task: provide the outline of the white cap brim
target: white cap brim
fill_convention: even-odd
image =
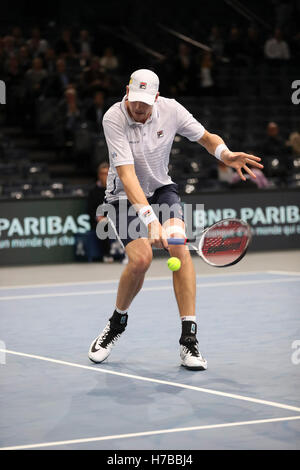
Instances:
[[[143,92],[135,92],[129,89],[128,97],[128,101],[132,102],[137,101],[143,102],[149,105],[153,105],[155,101],[156,94],[151,94]]]

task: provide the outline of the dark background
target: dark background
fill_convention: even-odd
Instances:
[[[255,181],[248,177],[246,184],[230,176],[224,179],[221,165],[200,146],[176,135],[170,157],[169,174],[178,185],[183,200],[191,196],[200,201],[207,195],[207,204],[214,199],[214,207],[221,206],[224,198],[239,204],[239,200],[270,200],[279,201],[289,193],[289,204],[299,205],[300,171],[300,149],[286,144],[293,137],[300,140],[300,105],[292,102],[292,83],[300,78],[300,0],[267,0],[263,1],[207,0],[183,2],[97,1],[88,0],[83,2],[66,0],[46,2],[20,1],[13,0],[1,7],[0,24],[0,80],[5,80],[7,91],[7,103],[0,106],[0,205],[6,201],[15,204],[14,213],[20,213],[19,201],[28,200],[28,207],[34,207],[33,201],[47,201],[55,207],[55,201],[80,199],[83,213],[89,191],[95,186],[97,165],[108,160],[102,125],[91,121],[91,112],[95,93],[100,92],[103,100],[101,112],[105,112],[111,105],[122,98],[131,73],[138,68],[150,68],[160,76],[160,95],[177,99],[211,132],[219,134],[231,150],[252,153],[261,157],[264,165],[263,174]],[[107,47],[112,47],[118,66],[111,70],[99,66],[100,85],[88,88],[86,78],[90,72],[93,60],[99,62]],[[270,59],[264,52],[265,45],[277,28],[289,49],[289,58]],[[30,50],[25,64],[20,61],[20,48],[31,41],[33,28],[39,28],[41,39],[47,40],[47,50],[42,52]],[[41,59],[42,69],[48,71],[37,91],[31,87],[30,77],[35,59]],[[89,32],[91,51],[87,60],[81,62],[79,35],[84,28]],[[263,246],[274,249],[295,247],[299,237],[281,240],[275,237]],[[75,53],[64,54],[59,43],[63,31],[68,28]],[[191,44],[163,29],[162,25],[212,48],[208,55],[202,48]],[[77,115],[69,120],[66,95],[69,87],[76,96]],[[15,26],[21,28],[22,42],[9,50],[5,46]],[[69,83],[63,86],[57,82],[57,59],[65,61],[65,70]],[[213,27],[219,28],[221,52],[216,49],[212,35]],[[179,52],[183,48],[190,64],[185,71]],[[273,122],[277,127],[276,136],[268,135],[267,126]],[[53,69],[49,70],[48,49],[54,49]],[[208,88],[203,86],[203,72],[207,72],[212,83]],[[253,32],[255,39],[253,43],[249,38]]]

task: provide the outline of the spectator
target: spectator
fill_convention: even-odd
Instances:
[[[46,71],[43,67],[43,62],[41,58],[35,57],[32,62],[32,67],[28,69],[25,75],[25,88],[26,86],[24,106],[26,110],[24,126],[28,129],[32,128],[33,123],[35,123],[36,115],[36,100],[43,94],[46,81],[48,75]]]
[[[19,48],[24,45],[25,41],[23,35],[22,29],[20,27],[16,26],[15,25],[12,29],[11,33],[14,39],[14,41],[16,48]]]
[[[98,57],[94,56],[91,61],[90,65],[83,73],[81,81],[82,94],[86,96],[92,96],[97,91],[104,91],[109,89],[110,84],[109,80],[107,76],[101,68]]]
[[[25,94],[24,77],[20,69],[18,61],[16,57],[12,57],[8,60],[5,76],[6,89],[7,97],[6,104],[7,122],[13,125],[18,124],[22,122],[23,105]]]
[[[214,83],[212,69],[213,71],[213,61],[211,52],[204,52],[202,56],[200,71],[200,83],[201,89],[203,94],[208,95],[212,95],[214,92]]]
[[[8,35],[3,38],[3,43],[5,59],[6,58],[8,59],[16,55],[17,51],[17,50],[15,46],[15,40],[13,36]]]
[[[48,47],[48,43],[46,39],[41,39],[41,35],[40,30],[39,28],[34,28],[33,27],[31,35],[32,34],[31,38],[27,41],[27,44],[29,48],[30,55],[35,58],[45,54]]]
[[[263,55],[262,48],[262,44],[259,35],[258,30],[254,27],[252,26],[248,28],[247,32],[247,36],[245,40],[244,52],[248,60],[248,65],[252,67],[258,64],[262,61]]]
[[[56,97],[61,98],[71,81],[69,76],[66,70],[66,64],[64,59],[58,59],[56,62],[56,71],[48,80],[45,92],[45,96]]]
[[[93,103],[87,110],[86,113],[86,117],[87,121],[91,124],[94,130],[97,131],[101,128],[103,113],[104,115],[104,93],[101,91],[99,91],[95,93]]]
[[[42,93],[45,82],[48,75],[47,71],[43,67],[43,62],[41,58],[35,57],[32,62],[32,68],[26,72],[26,80],[29,94],[34,97],[38,96]]]
[[[195,78],[197,75],[197,70],[196,65],[189,46],[184,43],[179,43],[178,53],[172,65],[173,71],[172,70],[173,80],[173,86],[177,94],[186,95],[191,95],[195,94]]]
[[[71,36],[71,30],[67,28],[64,28],[62,32],[61,37],[56,43],[55,48],[56,54],[60,57],[67,59],[71,59],[75,57],[76,55],[76,49],[75,44],[72,39]]]
[[[213,52],[219,60],[223,55],[224,47],[224,42],[220,32],[220,30],[218,26],[213,26],[210,33],[209,40],[209,45],[212,49]]]
[[[93,51],[92,50],[92,42],[90,38],[89,33],[87,30],[81,30],[80,33],[78,43],[78,52],[80,57],[83,57],[87,59],[91,57]]]
[[[281,30],[277,27],[274,32],[273,37],[269,39],[265,42],[264,49],[264,53],[266,58],[270,60],[290,60],[290,51],[288,43],[283,39]]]
[[[225,56],[229,59],[232,64],[237,66],[244,65],[246,61],[245,51],[242,39],[240,30],[235,26],[231,28],[228,40],[225,43],[224,52]]]
[[[97,209],[99,205],[103,204],[104,200],[108,172],[109,168],[109,164],[107,162],[103,162],[98,166],[97,173],[97,179],[96,184],[90,191],[88,195],[88,211],[90,218],[91,230],[96,230],[97,225],[100,221],[100,223],[107,223],[107,218],[104,216],[96,216]],[[99,239],[99,241],[103,255],[102,261],[107,262],[113,262],[113,257],[110,256],[110,242],[109,238],[102,240]]]
[[[46,52],[44,58],[45,68],[49,75],[50,75],[56,72],[56,62],[57,64],[56,54],[54,48],[50,47],[46,50]]]
[[[68,87],[65,92],[63,101],[59,105],[58,109],[57,124],[59,127],[62,134],[64,144],[68,147],[72,147],[74,142],[74,137],[77,126],[81,123],[81,106],[79,102],[78,102],[76,89],[72,87]]]
[[[18,58],[20,69],[21,70],[24,75],[29,68],[30,68],[31,62],[30,56],[29,54],[29,50],[27,45],[24,45],[20,47],[18,53]]]
[[[109,71],[113,71],[117,69],[119,65],[118,58],[115,56],[114,51],[112,47],[107,47],[104,52],[103,56],[100,59],[100,66],[105,70]]]
[[[284,141],[280,136],[279,127],[276,122],[269,122],[267,126],[266,134],[266,138],[262,144],[262,148],[264,155],[273,157],[278,156],[283,156],[287,154],[287,148]]]
[[[300,157],[300,128],[298,131],[292,132],[289,136],[288,141],[287,139],[286,145],[291,148],[292,154],[294,156]]]

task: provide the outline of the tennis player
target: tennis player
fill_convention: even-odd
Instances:
[[[108,357],[113,347],[127,326],[128,310],[133,300],[142,287],[145,275],[152,261],[152,246],[168,249],[171,256],[179,257],[182,267],[173,274],[173,285],[182,325],[181,335],[179,340],[181,365],[192,370],[207,370],[207,362],[198,350],[196,315],[195,311],[196,281],[194,268],[190,252],[185,246],[168,246],[167,239],[172,237],[185,238],[185,225],[177,187],[168,174],[168,164],[171,149],[175,135],[178,134],[202,145],[210,154],[236,170],[242,180],[246,180],[242,170],[255,177],[248,165],[263,169],[259,157],[240,152],[233,152],[228,149],[221,137],[210,133],[180,104],[176,100],[159,96],[159,78],[154,72],[142,68],[132,74],[123,100],[113,105],[104,115],[103,126],[109,153],[110,164],[106,194],[106,202],[114,205],[117,214],[115,228],[126,250],[129,261],[120,278],[114,312],[102,332],[91,344],[88,355],[92,362],[101,363]],[[120,236],[119,213],[125,207],[127,226],[135,219],[146,231],[146,235],[135,238]],[[157,217],[151,205],[166,204],[173,209],[167,217]],[[134,209],[133,214],[127,215],[131,205]]]

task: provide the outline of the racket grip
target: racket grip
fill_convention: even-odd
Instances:
[[[169,245],[185,245],[187,240],[186,238],[169,238],[168,240],[167,238],[168,244]]]

